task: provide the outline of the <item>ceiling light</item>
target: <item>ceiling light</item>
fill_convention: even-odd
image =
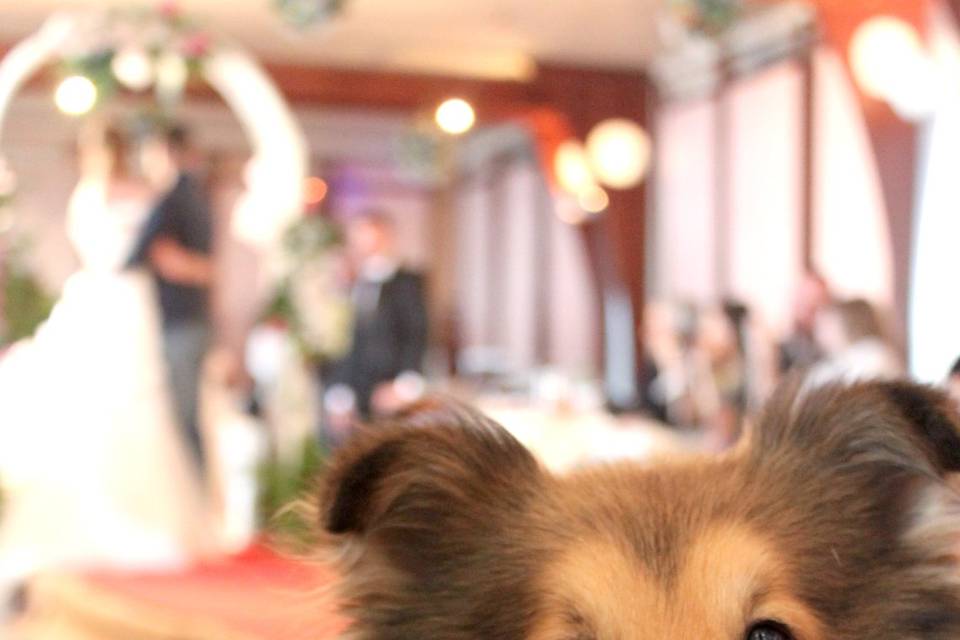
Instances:
[[[68,76],[60,82],[55,92],[55,104],[60,111],[66,114],[76,116],[86,114],[95,106],[98,96],[97,88],[89,78],[81,75]]]
[[[442,103],[436,110],[435,117],[438,126],[445,132],[454,135],[460,135],[472,129],[476,121],[476,116],[473,107],[465,100],[458,98],[452,98]]]
[[[587,154],[594,173],[602,184],[615,189],[629,189],[639,185],[649,169],[651,157],[651,142],[649,136],[640,125],[629,119],[611,119],[600,123],[590,133],[587,139]]]
[[[141,91],[146,89],[152,84],[154,77],[154,70],[150,58],[144,50],[138,47],[131,47],[120,51],[113,58],[111,62],[111,69],[114,75],[122,85],[134,91]]]
[[[868,19],[858,27],[851,40],[849,53],[850,61],[854,76],[861,89],[869,96],[879,99],[888,99],[896,90],[896,84],[909,74],[909,65],[924,48],[919,35],[913,26],[900,18],[882,15]]]
[[[597,186],[588,162],[586,151],[581,143],[575,139],[570,139],[560,144],[556,151],[554,158],[554,170],[558,183],[566,192],[576,195],[591,187]]]

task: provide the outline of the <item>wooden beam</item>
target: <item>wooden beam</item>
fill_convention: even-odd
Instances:
[[[342,107],[394,109],[412,111],[431,107],[452,96],[461,97],[471,102],[481,115],[501,113],[504,106],[527,106],[534,102],[531,83],[496,81],[418,74],[386,72],[328,67],[311,67],[291,65],[266,64],[265,68],[290,102]]]
[[[947,5],[952,15],[955,22],[960,24],[960,0],[947,0]]]

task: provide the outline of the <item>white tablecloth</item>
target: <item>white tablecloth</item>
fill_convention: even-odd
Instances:
[[[501,424],[534,453],[551,470],[562,472],[593,462],[611,462],[625,459],[643,461],[662,456],[702,448],[701,443],[694,437],[682,435],[654,421],[638,416],[617,416],[601,411],[565,411],[541,407],[508,398],[486,397],[473,401],[479,409]]]

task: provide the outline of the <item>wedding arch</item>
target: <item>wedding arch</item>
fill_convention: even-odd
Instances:
[[[234,231],[241,238],[263,248],[270,247],[289,223],[303,213],[303,186],[308,170],[307,147],[304,135],[291,110],[271,79],[250,55],[234,45],[215,43],[201,61],[199,74],[220,96],[236,116],[248,138],[252,152],[245,188],[235,212]],[[69,11],[54,14],[32,35],[15,45],[0,62],[0,151],[3,143],[3,126],[12,100],[27,81],[44,67],[61,59],[68,45],[84,37],[93,29],[99,28],[97,12]]]

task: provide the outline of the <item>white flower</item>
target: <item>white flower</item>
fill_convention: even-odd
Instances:
[[[168,50],[160,56],[155,65],[156,85],[158,96],[162,101],[177,100],[182,93],[188,80],[189,72],[186,61],[178,54]]]
[[[350,345],[352,322],[352,305],[349,298],[339,285],[335,260],[327,256],[308,261],[293,275],[291,283],[291,299],[296,316],[296,324],[302,338],[312,352],[327,357],[337,357],[346,352]]]
[[[118,81],[125,86],[135,91],[141,91],[147,88],[152,84],[154,77],[154,70],[152,62],[146,51],[142,47],[133,45],[126,47],[118,52],[112,60],[111,69]]]

